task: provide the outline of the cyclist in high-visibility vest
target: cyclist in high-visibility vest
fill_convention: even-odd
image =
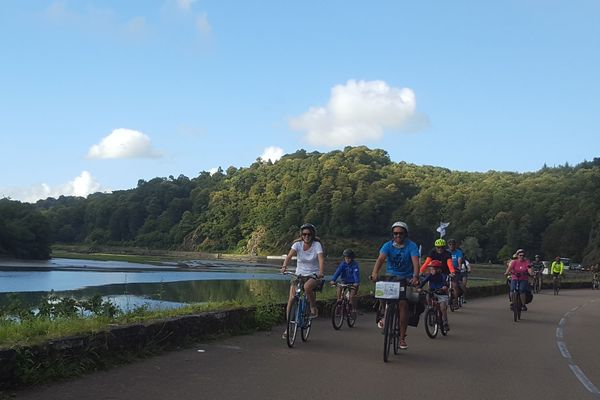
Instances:
[[[552,262],[551,267],[551,271],[552,275],[556,276],[560,276],[563,275],[564,271],[564,263],[561,261],[560,256],[556,256],[555,261]]]

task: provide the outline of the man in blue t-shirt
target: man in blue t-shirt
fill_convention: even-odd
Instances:
[[[455,275],[452,279],[452,285],[455,293],[462,294],[464,289],[462,283],[463,282],[461,269],[463,265],[464,261],[464,254],[462,250],[457,247],[457,243],[455,239],[449,239],[448,244],[449,250],[452,255],[452,261],[455,271]],[[460,286],[460,292],[458,291]]]
[[[402,279],[404,284],[410,283],[415,286],[419,283],[418,279],[420,266],[419,263],[419,250],[417,245],[408,238],[408,227],[406,223],[398,221],[392,225],[392,231],[393,239],[384,243],[381,247],[370,278],[372,281],[376,281],[380,270],[384,262],[386,262],[386,274]],[[408,348],[405,340],[409,314],[408,303],[405,299],[399,302],[400,340],[399,348],[404,349]]]

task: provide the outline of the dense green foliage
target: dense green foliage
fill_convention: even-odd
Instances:
[[[520,247],[550,258],[558,254],[588,263],[599,261],[600,217],[600,159],[573,166],[546,167],[531,173],[496,172],[476,173],[452,171],[443,168],[391,162],[386,151],[362,147],[348,147],[343,150],[326,153],[299,151],[285,156],[275,163],[258,161],[247,168],[230,167],[213,174],[203,172],[193,179],[182,176],[139,181],[136,188],[107,194],[97,193],[86,198],[61,197],[37,202],[37,206],[49,220],[55,241],[63,243],[81,243],[256,254],[284,254],[297,234],[298,226],[305,221],[315,223],[329,255],[337,257],[344,247],[353,246],[361,257],[375,257],[381,242],[387,238],[388,228],[394,220],[405,220],[411,228],[411,237],[428,251],[436,235],[435,229],[441,221],[450,222],[447,236],[460,239],[469,258],[485,262],[503,260]]]
[[[49,258],[50,251],[51,235],[50,226],[45,216],[33,205],[7,199],[0,199],[0,256],[7,256],[21,258],[40,259]]]

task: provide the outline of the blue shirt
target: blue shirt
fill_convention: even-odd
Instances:
[[[343,283],[348,284],[356,284],[360,283],[360,277],[359,266],[357,262],[353,260],[350,264],[349,264],[344,261],[340,263],[332,277],[332,281],[336,281],[341,274],[341,279]]]
[[[421,288],[425,285],[425,283],[429,282],[429,287],[431,291],[435,290],[440,289],[445,286],[447,286],[447,275],[443,273],[436,273],[435,275],[431,274],[427,274],[418,286]]]
[[[455,250],[451,252],[452,256],[452,262],[456,272],[459,272],[461,269],[457,259],[462,258],[463,262],[464,260],[464,255],[461,249],[457,248]]]
[[[417,245],[409,239],[406,239],[403,247],[395,247],[393,239],[383,244],[379,252],[387,256],[386,261],[387,265],[386,272],[389,275],[397,276],[401,278],[412,278],[414,273],[412,258],[414,256],[419,258],[419,250]]]

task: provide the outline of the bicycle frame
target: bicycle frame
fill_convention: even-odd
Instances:
[[[441,331],[444,336],[448,334],[444,326],[443,315],[441,305],[438,300],[436,296],[436,291],[422,289],[427,295],[427,311],[425,311],[425,329],[428,336],[433,339],[437,336],[438,331]]]
[[[406,296],[406,280],[392,280],[400,285],[399,289],[399,298],[377,298],[385,307],[384,316],[384,341],[383,356],[384,362],[388,362],[390,348],[393,348],[394,354],[399,354],[400,330],[400,307],[399,305],[401,301],[407,301]]]
[[[289,348],[293,347],[294,345],[298,329],[300,329],[302,341],[307,341],[312,325],[312,321],[309,316],[310,311],[310,307],[308,299],[304,289],[304,282],[301,276],[294,274],[296,273],[286,272],[284,274],[293,276],[296,279],[294,291],[294,296],[292,299],[289,311],[287,317],[287,330],[286,341]]]
[[[332,310],[332,324],[335,330],[339,330],[343,324],[345,318],[349,327],[353,327],[356,320],[356,311],[350,300],[351,295],[351,291],[356,290],[355,286],[350,284],[337,283],[334,285],[341,290],[341,294],[340,299],[336,301]]]

